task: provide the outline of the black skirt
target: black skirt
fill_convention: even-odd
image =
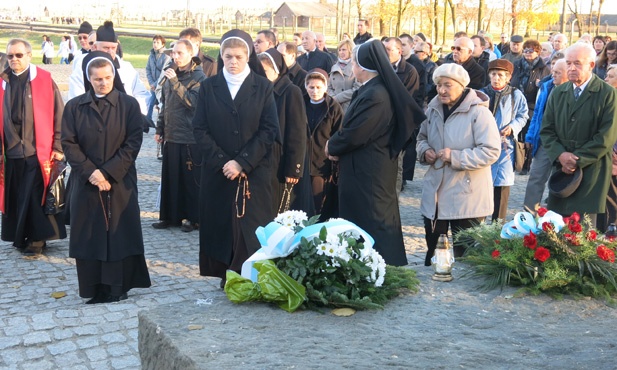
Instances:
[[[90,298],[95,296],[98,289],[100,289],[100,285],[105,285],[111,295],[120,296],[133,288],[147,288],[151,286],[151,283],[144,255],[140,254],[127,257],[119,261],[108,262],[95,260],[76,259],[76,263],[80,297],[85,298]]]
[[[199,147],[195,144],[181,144],[166,142],[163,149],[163,158],[161,184],[160,220],[168,221],[175,225],[179,225],[184,218],[194,223],[198,223],[199,185],[202,162],[202,156]]]
[[[5,211],[2,215],[2,224],[1,237],[3,241],[12,241],[15,247],[24,248],[28,242],[61,239],[66,238],[66,230],[64,224],[64,214],[60,213],[56,215],[46,215],[41,205],[44,187],[39,163],[36,155],[23,159],[6,159],[5,168]]]

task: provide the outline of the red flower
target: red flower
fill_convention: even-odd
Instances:
[[[605,261],[607,261],[613,263],[615,262],[615,252],[611,249],[602,244],[597,247],[597,253],[598,257]]]
[[[580,222],[580,216],[577,212],[573,212],[570,217],[575,223],[576,223]]]
[[[534,254],[534,258],[540,262],[542,263],[546,261],[550,256],[550,251],[544,247],[541,246],[537,248]]]
[[[498,250],[494,250],[491,255],[492,255],[492,258],[496,259],[500,257],[500,252]]]
[[[529,234],[524,236],[524,246],[525,246],[533,250],[534,249],[536,248],[537,244],[537,240],[535,234],[532,234],[534,233],[530,231]]]
[[[612,243],[613,242],[614,242],[616,238],[614,237],[616,236],[611,236],[613,235],[609,236],[608,237],[608,241]]]
[[[575,233],[578,233],[582,231],[582,227],[581,224],[574,220],[568,224],[568,228],[571,229],[569,230]]]
[[[597,232],[595,230],[591,230],[586,233],[586,239],[590,241],[592,241],[596,240],[597,236]]]
[[[541,208],[538,208],[537,212],[540,217],[542,217],[549,211],[545,208],[543,207],[539,207]]]
[[[579,241],[578,240],[577,236],[578,235],[565,233],[563,237],[567,240],[566,241],[574,245],[580,245]]]
[[[563,217],[563,220],[566,225],[568,225],[569,224],[571,219],[569,218],[571,217]]]
[[[542,224],[542,228],[544,232],[546,232],[554,230],[554,225],[550,222],[543,222]]]
[[[494,241],[496,244],[500,244],[500,239],[499,241],[498,239]]]

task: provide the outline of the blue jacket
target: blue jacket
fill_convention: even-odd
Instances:
[[[502,142],[502,148],[499,159],[491,165],[491,169],[493,182],[493,186],[510,186],[514,185],[515,176],[514,171],[514,139],[524,127],[528,119],[528,108],[525,97],[521,91],[517,89],[513,89],[512,93],[499,97],[499,103],[495,109],[494,116],[499,132],[509,125],[512,129],[512,135],[505,137],[501,136]],[[479,90],[487,93],[492,88],[490,85]]]
[[[537,99],[534,112],[527,132],[525,138],[525,142],[532,144],[532,156],[535,156],[538,149],[541,144],[540,136],[539,133],[540,131],[545,108],[549,96],[552,90],[555,86],[551,77],[550,79],[541,85],[540,88]]]

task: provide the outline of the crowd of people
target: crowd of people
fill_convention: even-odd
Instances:
[[[535,214],[543,203],[542,194],[549,183],[548,207],[561,214],[585,213],[602,232],[617,219],[617,43],[602,36],[586,37],[568,47],[566,35],[554,34],[547,42],[502,34],[497,45],[486,32],[470,36],[457,31],[450,54],[437,56],[429,39],[422,33],[373,39],[367,20],[359,20],[357,36],[346,35],[330,50],[324,35],[308,30],[293,36],[293,41],[279,41],[276,28],[259,31],[254,37],[238,29],[223,34],[217,60],[202,53],[200,30],[184,28],[168,49],[165,37],[154,35],[146,69],[148,89],[131,64],[122,59],[112,21],[95,29],[84,21],[77,32],[80,50],[71,36],[64,36],[56,55],[49,37],[43,36],[44,63],[59,54],[62,63],[73,63],[66,107],[50,74],[32,63],[32,45],[24,39],[10,39],[7,48],[8,67],[1,73],[0,109],[3,156],[0,207],[2,214],[2,238],[27,255],[43,254],[48,240],[66,238],[66,223],[71,225],[69,256],[76,259],[80,295],[91,304],[123,300],[131,288],[150,286],[140,220],[135,162],[146,131],[155,126],[154,140],[162,147],[162,159],[159,220],[151,225],[158,230],[177,226],[186,233],[198,230],[200,275],[219,277],[224,288],[226,270],[240,271],[243,262],[260,247],[254,230],[290,208],[322,218],[341,217],[357,224],[375,238],[375,248],[390,265],[407,265],[398,202],[399,194],[414,177],[416,161],[429,167],[422,181],[421,205],[427,249],[425,265],[429,265],[441,234],[456,233],[484,221],[499,222],[507,217],[510,188],[515,183],[516,162],[522,162],[521,174],[529,174],[524,209]],[[48,215],[43,208],[50,182],[50,170],[56,161],[66,161],[71,166],[65,212]],[[571,195],[553,191],[550,174],[563,173],[561,182],[579,181]],[[528,156],[518,159],[520,143],[527,143]],[[464,245],[455,242],[455,257],[465,254]]]

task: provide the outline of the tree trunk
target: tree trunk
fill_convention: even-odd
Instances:
[[[401,28],[402,10],[402,4],[403,0],[399,0],[397,15],[396,31],[395,33],[396,35],[400,35],[401,33]]]
[[[432,20],[433,24],[434,34],[433,40],[438,40],[438,31],[439,33],[437,16],[438,12],[438,0],[434,0],[433,9],[433,16]]]
[[[591,0],[590,5],[589,17],[588,26],[588,33],[592,33],[593,31],[593,26],[592,28],[593,20],[593,12],[594,0]]]
[[[605,0],[599,0],[599,2],[597,14],[597,30],[595,34],[600,34],[601,18],[601,9],[603,5],[604,1]]]
[[[452,23],[454,32],[458,31],[457,30],[456,23],[456,15],[455,6],[452,1],[453,0],[447,0],[448,5],[450,6]]]
[[[478,13],[478,19],[477,24],[478,26],[476,31],[483,29],[483,25],[482,21],[483,17],[483,0],[479,0]],[[478,32],[474,32],[475,35]]]
[[[512,12],[512,18],[511,35],[516,35],[517,33],[517,12],[518,0],[512,0],[511,10]]]

